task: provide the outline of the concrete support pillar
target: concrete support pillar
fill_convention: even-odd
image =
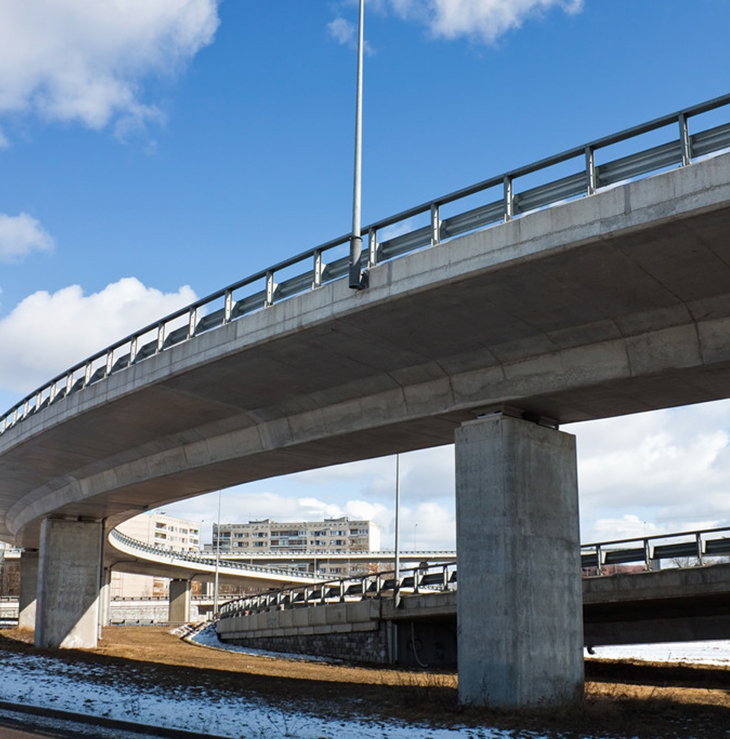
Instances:
[[[36,549],[26,549],[21,553],[20,566],[20,586],[19,601],[18,624],[19,628],[30,629],[35,629],[38,581],[39,553]]]
[[[105,567],[103,570],[100,594],[99,597],[100,607],[99,630],[99,636],[101,639],[101,628],[109,626],[111,615],[111,582],[112,572],[111,568]]]
[[[582,597],[575,437],[519,419],[497,414],[466,423],[456,432],[456,495],[458,575],[458,652],[459,698],[462,703],[506,708],[564,704],[581,694],[584,677],[583,666]]]
[[[99,593],[102,551],[103,523],[91,521],[72,521],[57,519],[47,519],[42,522],[41,529],[35,643],[38,648],[94,648],[97,644],[99,613]]]
[[[169,585],[169,624],[182,623],[188,623],[191,619],[191,580],[173,579]]]

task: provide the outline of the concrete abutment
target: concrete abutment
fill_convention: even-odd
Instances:
[[[456,433],[456,492],[458,572],[459,582],[457,594],[459,698],[462,703],[504,708],[567,703],[581,693],[584,679],[583,665],[582,598],[575,438],[565,433],[500,413],[465,423]]]

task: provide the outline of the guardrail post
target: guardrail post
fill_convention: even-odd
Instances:
[[[195,330],[197,323],[197,317],[198,311],[197,307],[191,307],[189,312],[188,327],[188,339],[192,338],[195,334]]]
[[[650,546],[648,537],[643,540],[644,550],[644,562],[646,571],[650,571],[651,567]]]
[[[596,550],[597,574],[597,575],[601,576],[603,574],[602,567],[602,549],[600,545],[596,545]]]
[[[504,221],[507,222],[513,219],[514,215],[513,179],[509,175],[505,175],[503,183],[504,189]]]
[[[225,291],[224,306],[224,314],[223,323],[226,324],[230,322],[232,318],[233,304],[233,295],[232,290],[228,289]]]
[[[431,240],[431,247],[440,244],[440,231],[441,227],[440,210],[438,203],[433,203],[430,210]]]
[[[92,362],[88,361],[86,364],[85,369],[83,386],[85,387],[89,384],[92,374]]]
[[[678,120],[680,131],[680,140],[682,159],[682,166],[688,166],[691,162],[691,142],[687,119],[685,113],[680,113]]]
[[[378,262],[379,254],[378,256],[379,247],[377,237],[377,229],[371,227],[368,231],[368,268],[374,267]]]
[[[585,150],[586,170],[586,179],[587,183],[586,190],[588,195],[596,194],[597,186],[597,176],[595,162],[595,153],[591,146],[587,146]]]
[[[315,289],[321,287],[323,279],[324,264],[322,250],[320,249],[315,249],[314,253],[313,278],[312,288]]]
[[[702,534],[701,532],[697,532],[696,536],[697,554],[697,559],[700,566],[704,565],[703,553]]]
[[[274,275],[273,271],[269,270],[266,276],[266,288],[265,307],[270,307],[273,305],[275,296],[275,290]]]
[[[113,365],[114,349],[110,349],[107,353],[106,363],[105,368],[105,377],[110,375]]]
[[[69,373],[66,380],[66,394],[67,396],[70,392],[73,385],[73,373]]]
[[[166,339],[166,323],[162,322],[158,324],[157,332],[156,353],[160,353],[164,347],[164,343]]]
[[[130,349],[129,354],[130,358],[129,361],[130,367],[136,359],[138,343],[138,337],[134,336],[130,342]]]

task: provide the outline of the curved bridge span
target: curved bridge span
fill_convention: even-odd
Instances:
[[[405,219],[429,213],[429,225],[380,244],[373,226],[368,289],[353,293],[345,280],[325,280],[339,272],[338,260],[323,266],[325,246],[311,252],[314,289],[277,303],[303,281],[300,274],[274,281],[275,269],[262,273],[263,293],[236,299],[234,287],[220,293],[221,309],[205,303],[130,338],[126,351],[117,344],[38,391],[5,417],[0,442],[0,538],[29,549],[40,548],[37,642],[47,646],[95,643],[95,603],[105,530],[141,510],[236,483],[456,441],[460,643],[460,694],[463,701],[518,705],[566,700],[582,682],[577,500],[574,440],[557,429],[558,424],[730,397],[730,153],[693,160],[729,145],[730,125],[690,134],[690,116],[730,102],[722,99],[493,179],[403,215]],[[669,143],[601,164],[596,157],[603,148],[653,130],[670,130]],[[519,192],[519,179],[578,158],[580,171]],[[446,212],[460,197],[482,197],[496,186],[501,196],[455,216]],[[64,601],[62,554],[72,556],[80,593]],[[537,664],[556,679],[531,679]],[[390,262],[380,258],[431,245]],[[495,638],[483,639],[486,613]],[[522,607],[525,591],[541,606]],[[641,180],[631,178],[681,165]]]

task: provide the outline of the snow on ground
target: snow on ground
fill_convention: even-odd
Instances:
[[[214,625],[209,625],[191,637],[191,641],[204,646],[221,649],[228,651],[240,653],[281,659],[314,661],[321,662],[341,663],[341,660],[316,656],[289,653],[275,652],[239,646],[231,644],[226,644],[219,639]]]
[[[507,739],[515,734],[488,728],[463,728],[440,729],[382,720],[322,718],[298,709],[295,705],[285,708],[271,706],[259,698],[244,697],[223,692],[202,696],[199,691],[181,686],[174,691],[139,689],[126,681],[115,686],[108,685],[109,673],[105,668],[91,665],[72,665],[56,658],[5,652],[0,670],[0,701],[50,708],[240,739],[261,739],[265,737],[294,737],[298,739],[357,739],[363,736],[393,739]],[[689,644],[669,644],[596,648],[594,658],[625,658],[722,665],[730,665],[730,640]],[[209,629],[196,637],[200,644],[221,648],[221,644]],[[547,739],[530,731],[530,739]],[[259,651],[235,648],[239,651],[263,654]]]
[[[114,687],[107,684],[108,672],[103,668],[90,665],[71,665],[55,658],[5,652],[0,670],[0,701],[73,712],[239,739],[258,739],[284,737],[300,739],[360,739],[364,736],[387,739],[506,739],[514,734],[487,728],[436,729],[393,721],[323,718],[298,710],[296,706],[289,708],[273,707],[262,700],[221,692],[202,696],[198,690],[181,687],[173,692],[142,690],[125,683]],[[545,739],[532,734],[530,739]]]
[[[730,666],[730,640],[718,640],[716,641],[680,643],[665,643],[642,645],[626,645],[595,647],[593,656],[586,652],[586,659],[631,659],[640,661],[697,664],[723,666]]]

